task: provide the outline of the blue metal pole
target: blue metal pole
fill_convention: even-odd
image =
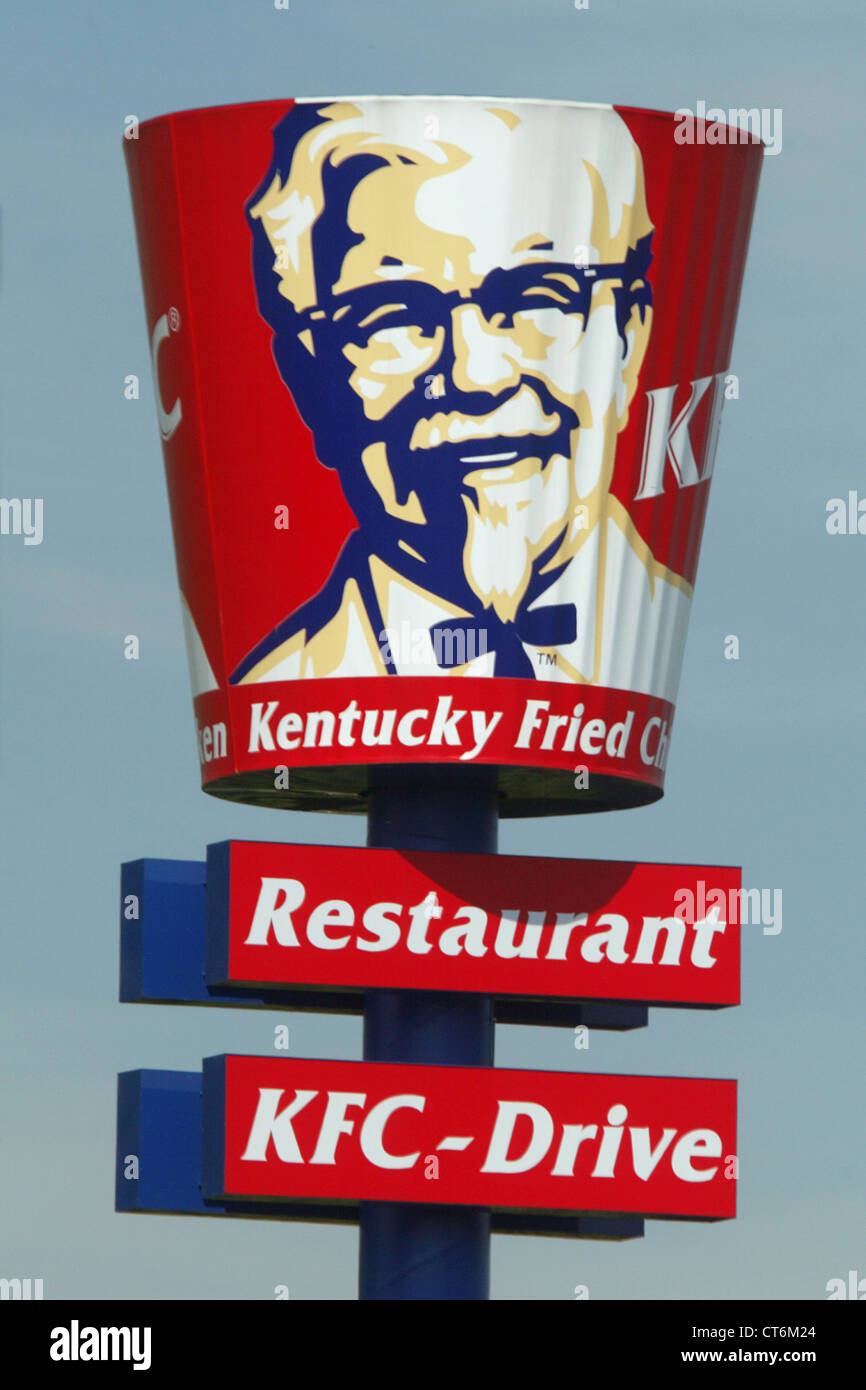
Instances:
[[[490,1213],[484,1209],[395,1203],[362,1203],[360,1214],[359,1296],[363,1300],[483,1300],[489,1297]],[[495,768],[423,767],[369,769],[368,846],[398,849],[496,853],[498,810]],[[364,1009],[364,1059],[369,1061],[483,1066],[493,1064],[493,1010],[491,998],[434,992],[367,990]]]

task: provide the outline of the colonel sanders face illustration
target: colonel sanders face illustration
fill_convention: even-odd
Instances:
[[[336,470],[360,528],[324,590],[257,648],[232,679],[286,678],[273,662],[276,651],[300,653],[297,675],[349,673],[340,656],[351,642],[377,645],[390,583],[416,595],[422,619],[467,615],[495,631],[496,674],[531,674],[521,651],[545,629],[550,647],[574,641],[575,616],[561,606],[527,638],[532,607],[572,562],[606,514],[617,437],[627,418],[650,333],[652,296],[648,278],[652,229],[646,210],[640,152],[615,110],[526,103],[363,99],[297,104],[274,132],[273,163],[247,206],[259,309],[274,330],[274,360],[313,438],[318,462]],[[319,638],[318,666],[304,667],[302,653]]]

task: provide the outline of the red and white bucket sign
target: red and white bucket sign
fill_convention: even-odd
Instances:
[[[205,789],[262,804],[361,810],[371,763],[497,765],[503,815],[642,804],[661,794],[762,151],[760,141],[680,143],[675,116],[633,109],[499,98],[342,98],[256,103],[169,115],[147,122],[126,142]]]
[[[471,1205],[501,1210],[619,1213],[648,1216],[716,1219],[736,1215],[736,1082],[676,1077],[648,1077],[230,1056],[205,1059],[203,1079],[204,1135],[202,1191],[205,1198],[309,1200],[354,1205],[363,1200]]]
[[[502,999],[597,1000],[711,1006],[737,1004],[740,996],[739,868],[657,864],[244,842],[224,842],[207,849],[208,984],[317,990],[380,988],[471,992]]]

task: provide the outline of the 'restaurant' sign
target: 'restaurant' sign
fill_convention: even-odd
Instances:
[[[208,986],[378,988],[464,991],[496,996],[629,1001],[719,1006],[739,1003],[739,868],[632,863],[225,841],[209,847],[207,864]]]
[[[301,807],[358,808],[371,763],[497,765],[504,816],[644,803],[661,795],[721,415],[762,148],[757,138],[680,144],[673,114],[568,102],[422,96],[284,100],[171,114],[142,124],[138,140],[126,142],[204,785],[221,796]]]
[[[366,1200],[467,1205],[503,1209],[624,1213],[648,1216],[717,1219],[735,1215],[736,1157],[736,1083],[732,1081],[362,1063],[229,1055],[205,1059],[203,1077],[204,1133],[202,1192],[206,1199],[319,1201],[352,1205]]]

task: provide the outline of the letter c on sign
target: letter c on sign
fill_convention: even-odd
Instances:
[[[386,1169],[406,1169],[412,1167],[420,1156],[420,1151],[411,1154],[398,1156],[390,1154],[384,1147],[383,1142],[384,1127],[391,1115],[398,1109],[405,1108],[423,1112],[426,1102],[424,1097],[416,1095],[397,1095],[385,1099],[372,1108],[364,1120],[360,1132],[360,1145],[363,1155],[375,1166]]]
[[[400,743],[406,746],[418,746],[424,743],[426,735],[414,733],[414,725],[418,720],[426,717],[430,712],[426,709],[414,709],[405,713],[401,718],[397,727],[397,738]]]
[[[166,411],[163,405],[159,381],[158,366],[158,351],[161,344],[170,334],[168,315],[164,314],[154,326],[151,343],[151,356],[158,420],[163,441],[167,441],[175,431],[182,418],[182,409],[180,399],[176,399],[170,411]]]
[[[645,727],[641,740],[640,749],[641,758],[644,764],[648,766],[654,763],[656,755],[655,751],[650,754],[649,747],[649,741],[651,733],[654,729],[660,731],[662,722],[657,716],[650,719]]]

